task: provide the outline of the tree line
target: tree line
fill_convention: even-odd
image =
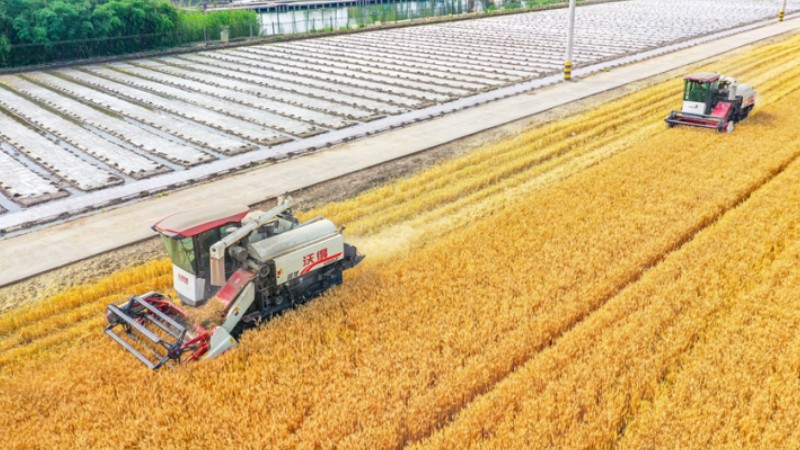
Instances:
[[[231,37],[258,34],[258,19],[256,13],[251,11],[221,11],[208,13],[178,9],[165,0],[0,0],[0,66],[7,67],[127,53],[162,48],[210,39],[217,39],[222,26],[231,26]]]

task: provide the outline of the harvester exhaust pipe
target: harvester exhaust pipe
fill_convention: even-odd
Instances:
[[[783,22],[784,20],[787,3],[787,0],[783,0],[781,9],[779,13],[779,22]]]

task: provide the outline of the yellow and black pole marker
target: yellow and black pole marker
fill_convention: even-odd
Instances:
[[[566,56],[564,67],[564,81],[571,81],[572,77],[574,33],[575,29],[575,16],[576,0],[570,0],[569,5],[569,15],[568,32]]]
[[[783,22],[784,21],[785,13],[787,2],[787,0],[783,0],[782,6],[780,11],[779,14],[779,22]]]

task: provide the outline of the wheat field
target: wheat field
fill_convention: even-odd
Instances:
[[[800,282],[800,161],[800,59],[796,58],[800,35],[742,50],[708,66],[757,86],[760,106],[732,135],[682,128],[667,130],[662,117],[680,104],[681,82],[677,78],[630,94],[570,118],[540,126],[350,199],[302,213],[305,217],[323,215],[347,226],[347,238],[369,256],[340,286],[320,298],[244,334],[238,348],[215,360],[151,373],[102,334],[104,306],[132,294],[171,289],[170,263],[161,260],[123,270],[93,285],[75,287],[36,304],[0,315],[0,425],[11,448],[487,448],[798,448],[800,444],[800,306],[796,295]]]

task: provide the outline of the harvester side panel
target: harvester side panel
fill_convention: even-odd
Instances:
[[[233,273],[224,286],[219,290],[215,296],[215,301],[222,302],[225,306],[224,310],[226,314],[232,303],[239,295],[240,293],[257,275],[254,271],[246,269],[240,269]]]
[[[196,275],[181,268],[173,263],[173,285],[175,289],[184,301],[195,307],[197,303],[205,297],[207,279],[197,277]]]
[[[281,285],[296,278],[302,277],[311,272],[341,260],[344,258],[344,242],[342,234],[335,234],[328,237],[291,252],[275,257],[274,261],[275,265],[277,285]]]
[[[721,101],[720,100],[714,108],[711,114],[714,117],[728,119],[733,109],[733,104],[729,102]]]

